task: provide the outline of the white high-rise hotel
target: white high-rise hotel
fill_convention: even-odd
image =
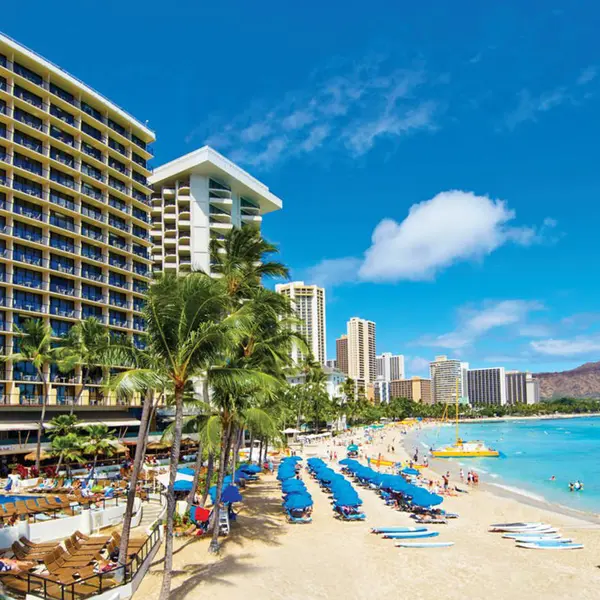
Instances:
[[[348,352],[348,376],[356,381],[358,385],[363,386],[376,380],[376,326],[374,322],[356,317],[352,317],[347,324],[347,332],[348,340],[347,344]]]
[[[431,388],[432,398],[434,403],[456,403],[456,394],[458,386],[459,401],[464,402],[468,402],[468,387],[467,376],[468,364],[455,359],[449,359],[445,356],[436,356],[434,361],[430,363],[431,383]]]
[[[376,378],[388,381],[405,379],[405,374],[404,355],[393,355],[390,353],[383,353],[376,357]]]
[[[152,237],[154,270],[202,271],[211,273],[210,240],[222,240],[226,232],[235,227],[252,226],[260,227],[263,214],[281,209],[283,201],[269,191],[268,187],[210,147],[205,146],[155,169],[148,179],[154,190],[152,198]]]
[[[301,281],[284,284],[276,284],[276,291],[289,298],[298,318],[301,322],[295,329],[304,336],[314,359],[324,365],[326,361],[326,332],[325,299],[325,289],[314,285],[307,285]],[[292,357],[295,363],[301,362],[305,356],[295,344],[292,350]]]

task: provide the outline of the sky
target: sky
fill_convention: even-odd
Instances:
[[[401,1],[281,3],[273,0],[206,3],[188,0],[85,3],[68,0],[52,2],[30,0],[26,16],[18,2],[2,8],[1,31],[61,66],[149,125],[157,133],[155,167],[207,143],[244,167],[283,200],[283,210],[264,216],[263,235],[278,245],[293,278],[326,286],[328,356],[335,356],[335,338],[345,332],[347,320],[354,315],[377,322],[377,351],[405,354],[408,376],[426,374],[428,361],[440,353],[467,361],[474,367],[496,366],[537,372],[563,370],[600,358],[599,258],[600,176],[598,146],[600,138],[600,43],[596,28],[600,10],[596,2],[508,1],[500,3],[430,1],[426,4]]]

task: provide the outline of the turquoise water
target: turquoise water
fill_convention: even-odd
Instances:
[[[461,424],[460,433],[464,440],[482,440],[502,453],[499,458],[459,459],[443,459],[465,468],[474,468],[480,473],[482,481],[512,489],[531,497],[557,503],[579,510],[600,513],[600,417],[564,419],[509,421],[474,424]],[[442,427],[433,429],[425,429],[419,435],[419,442],[430,447],[453,442],[455,438],[455,427]],[[568,483],[578,480],[584,483],[584,491],[570,493]],[[556,481],[549,481],[552,474],[556,477]]]

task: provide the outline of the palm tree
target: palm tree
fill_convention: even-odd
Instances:
[[[73,326],[64,340],[60,352],[59,368],[64,372],[69,372],[78,366],[81,372],[81,385],[74,401],[71,406],[70,414],[73,414],[74,406],[79,404],[82,395],[88,383],[90,375],[93,369],[104,366],[108,349],[110,345],[110,336],[109,331],[103,323],[94,317],[89,317]]]
[[[93,464],[91,473],[93,474],[96,467],[98,456],[101,454],[110,457],[117,451],[115,445],[117,440],[114,430],[109,430],[107,426],[103,424],[98,425],[90,425],[85,428],[86,436],[82,441],[82,446],[85,453],[94,455]]]
[[[50,455],[55,456],[62,457],[66,466],[68,477],[70,474],[70,464],[73,462],[78,462],[82,460],[81,441],[79,437],[76,433],[70,433],[66,435],[57,437],[52,440],[50,448]]]
[[[183,420],[183,405],[185,389],[193,378],[201,376],[214,361],[222,349],[227,331],[234,327],[223,318],[225,305],[221,284],[201,273],[182,275],[168,273],[160,276],[149,288],[144,310],[147,326],[148,350],[155,361],[155,368],[132,369],[121,374],[116,390],[129,393],[150,389],[165,389],[165,381],[169,384],[175,408],[175,418],[170,460],[169,483],[167,493],[167,513],[164,572],[160,598],[166,600],[170,593],[173,550],[173,532],[175,508],[174,486],[179,458]]]
[[[13,364],[20,361],[28,361],[32,363],[42,384],[42,404],[40,418],[38,424],[36,448],[36,460],[35,467],[38,473],[40,469],[41,441],[49,391],[48,373],[52,364],[56,364],[58,351],[52,347],[52,331],[49,325],[38,319],[28,319],[23,322],[22,327],[14,326],[15,333],[19,335],[19,352],[8,356],[1,356],[0,361],[12,360]]]
[[[77,424],[79,420],[77,416],[71,415],[58,415],[52,419],[49,423],[50,428],[48,434],[51,439],[68,435],[77,431]],[[56,467],[56,472],[59,472],[64,457],[61,453]]]

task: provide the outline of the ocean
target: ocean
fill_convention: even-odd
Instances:
[[[460,436],[466,440],[482,440],[489,446],[499,450],[501,454],[500,458],[456,459],[439,459],[461,465],[466,471],[471,467],[480,473],[481,481],[513,491],[537,500],[543,500],[586,512],[600,513],[600,416],[563,419],[521,420],[460,424]],[[454,442],[455,436],[455,427],[444,426],[435,428],[427,428],[421,431],[418,438],[422,453],[427,448]],[[569,492],[569,482],[582,481],[585,489],[579,492]]]

